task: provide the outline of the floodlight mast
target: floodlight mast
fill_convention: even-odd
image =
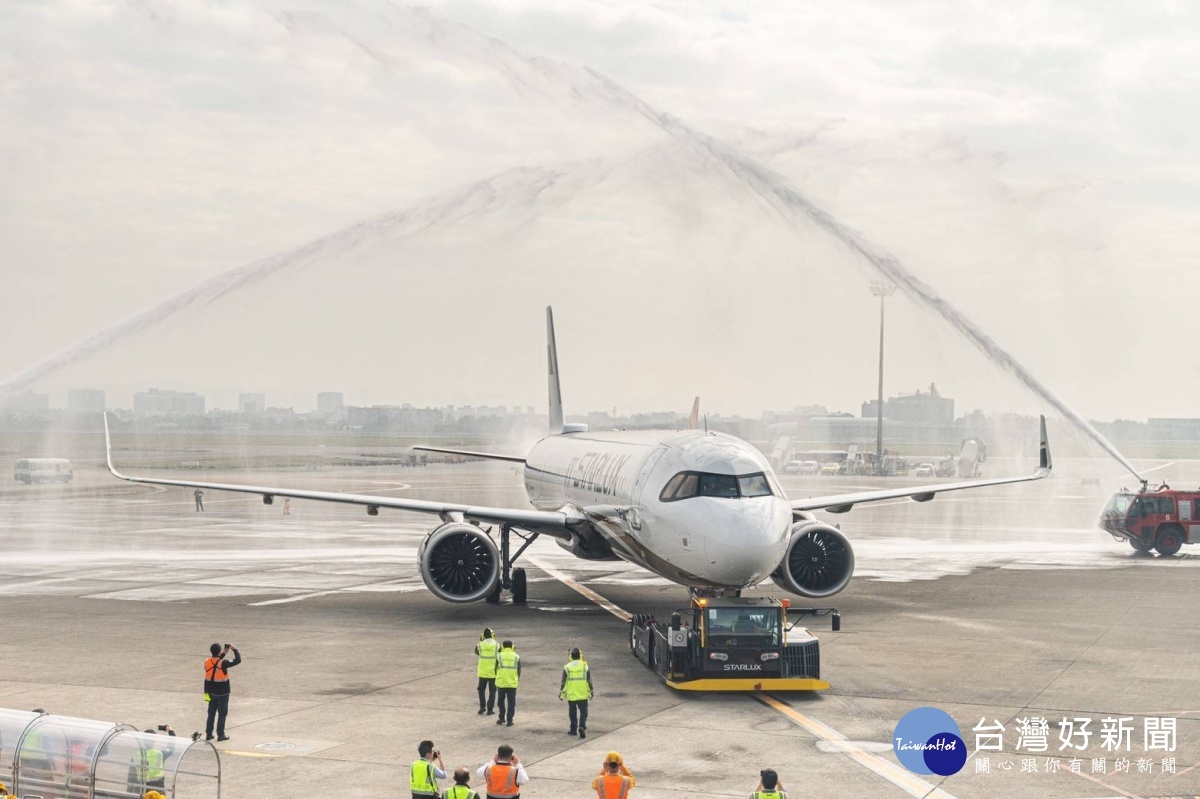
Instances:
[[[879,349],[878,387],[877,402],[877,439],[875,473],[879,475],[884,475],[883,456],[883,393],[885,305],[886,299],[896,291],[896,285],[879,281],[872,281],[870,288],[871,294],[880,298],[880,326]]]

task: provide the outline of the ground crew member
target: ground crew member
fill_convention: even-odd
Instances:
[[[194,496],[196,507],[196,511],[199,512],[204,511],[203,500],[202,500],[204,492],[198,488],[194,492]]]
[[[596,791],[598,799],[627,799],[631,789],[636,785],[636,780],[624,763],[619,753],[610,750],[602,764],[600,774],[594,778],[591,784],[592,789]]]
[[[760,772],[760,782],[757,790],[751,795],[751,799],[787,799],[787,794],[779,784],[777,772],[772,769],[765,769]]]
[[[168,742],[164,747],[154,746],[133,753],[130,758],[131,762],[129,781],[131,788],[130,793],[136,794],[142,787],[158,789],[165,789],[165,760],[175,751],[174,742]],[[162,725],[161,729],[171,738],[177,735],[169,725]],[[146,729],[145,734],[156,735],[156,730]]]
[[[419,743],[418,750],[420,758],[412,763],[410,770],[410,785],[413,799],[435,799],[439,794],[437,780],[445,778],[446,774],[440,752],[434,746],[433,742],[429,740],[424,740]],[[438,762],[438,767],[432,763],[435,758]]]
[[[458,767],[454,773],[455,785],[445,790],[441,794],[441,799],[478,799],[478,794],[469,788],[468,784],[470,778],[470,774],[469,770],[463,767]]]
[[[528,775],[510,745],[500,745],[494,759],[477,769],[477,775],[485,780],[488,799],[519,799],[520,787],[528,783]]]
[[[516,693],[519,682],[520,668],[520,658],[514,650],[512,641],[505,640],[496,658],[496,686],[499,695],[498,699],[499,717],[496,723],[513,727],[513,717],[515,709]]]
[[[489,628],[484,628],[480,638],[480,642],[475,648],[475,653],[479,659],[477,665],[479,708],[478,713],[492,715],[494,711],[496,695],[496,660],[499,650],[499,645],[495,638],[494,632]],[[486,693],[486,708],[485,705],[485,691]]]
[[[575,648],[570,651],[570,661],[564,666],[560,687],[559,699],[568,701],[569,726],[568,734],[573,735],[578,734],[580,739],[586,738],[586,731],[589,703],[593,695],[593,688],[588,664],[582,657],[580,649]]]
[[[211,657],[207,658],[204,665],[204,691],[208,704],[205,740],[213,740],[214,719],[216,723],[217,740],[222,741],[230,740],[225,731],[231,687],[227,670],[241,663],[240,654],[235,646],[226,643],[223,648],[219,643],[213,643],[210,647]],[[234,656],[233,660],[223,659],[231,650]]]

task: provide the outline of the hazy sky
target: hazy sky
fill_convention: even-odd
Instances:
[[[344,390],[350,403],[544,405],[541,307],[556,305],[567,408],[680,408],[699,392],[713,410],[732,414],[816,402],[852,411],[875,391],[878,308],[867,289],[873,270],[822,231],[771,205],[721,159],[661,125],[661,111],[726,145],[898,260],[972,318],[1077,410],[1090,417],[1200,416],[1200,365],[1190,352],[1200,291],[1197,270],[1197,11],[1185,3],[741,2],[441,2],[416,7],[383,2],[75,2],[8,3],[0,30],[0,222],[5,290],[0,295],[0,380],[17,374],[105,328],[214,279],[155,323],[35,382],[58,399],[72,386],[106,387],[114,405],[148,385],[201,391],[228,407],[238,390],[267,392],[269,402],[312,408],[317,390]],[[959,408],[1043,409],[919,304],[899,295],[889,302],[888,393],[937,384]],[[330,237],[298,254],[225,274]]]

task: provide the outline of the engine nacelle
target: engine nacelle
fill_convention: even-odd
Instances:
[[[770,578],[780,588],[810,598],[824,598],[842,591],[851,579],[854,569],[854,555],[850,544],[841,531],[823,522],[804,520],[793,525],[791,538],[783,559]]]
[[[466,603],[483,599],[494,590],[500,578],[500,556],[497,546],[486,532],[473,525],[460,522],[450,522],[436,528],[418,548],[418,560],[422,579],[433,594],[443,600],[456,603]]]

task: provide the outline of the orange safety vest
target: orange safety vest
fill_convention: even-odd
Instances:
[[[218,657],[211,657],[205,660],[205,679],[210,681],[221,682],[229,681],[228,671],[220,666],[222,658]]]
[[[487,787],[487,795],[497,797],[510,797],[519,795],[519,787],[517,783],[517,767],[507,763],[492,763],[485,772]]]
[[[630,788],[630,777],[618,774],[606,774],[601,776],[597,789],[598,799],[627,799]]]

